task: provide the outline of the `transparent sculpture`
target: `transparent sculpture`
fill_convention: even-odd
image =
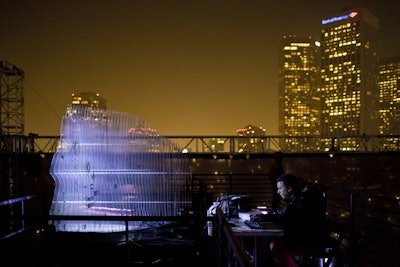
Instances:
[[[188,198],[187,190],[191,177],[186,154],[180,153],[179,147],[167,138],[161,136],[145,122],[134,115],[113,111],[73,105],[69,105],[62,119],[60,132],[60,145],[51,162],[50,173],[55,182],[54,194],[50,211],[50,215],[120,216],[176,216],[191,203]],[[59,220],[53,222],[57,231],[88,232],[114,232],[126,230],[124,221],[106,220]],[[146,222],[140,221],[130,221],[128,225],[129,229],[136,229],[144,226]]]

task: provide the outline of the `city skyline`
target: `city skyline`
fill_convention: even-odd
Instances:
[[[283,4],[264,1],[256,1],[249,3],[245,1],[164,1],[148,3],[136,1],[117,1],[100,3],[91,1],[81,1],[65,3],[61,1],[38,1],[42,4],[22,0],[10,2],[0,1],[0,32],[5,38],[0,44],[0,58],[25,71],[25,133],[33,132],[42,135],[58,135],[62,116],[71,100],[71,94],[89,91],[98,93],[105,98],[109,109],[138,115],[163,135],[234,135],[236,130],[250,124],[265,128],[267,135],[278,134],[278,86],[279,46],[283,35],[292,34],[320,39],[321,21],[339,13],[342,8],[363,6],[380,19],[380,57],[396,56],[400,35],[395,29],[398,24],[396,15],[400,9],[400,4],[395,1],[312,1],[287,1]]]

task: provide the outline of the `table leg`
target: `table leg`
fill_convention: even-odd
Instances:
[[[254,257],[254,267],[258,267],[258,255],[259,257],[258,253],[259,255],[258,246],[258,238],[256,237],[254,237],[254,249],[253,253]]]

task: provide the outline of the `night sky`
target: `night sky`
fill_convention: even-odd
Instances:
[[[320,40],[321,20],[331,17],[346,7],[365,7],[380,19],[380,57],[400,56],[400,0],[355,1],[301,0],[272,1],[242,0],[203,0],[199,1],[183,0],[67,0],[0,0],[0,58],[25,71],[25,135],[31,132],[41,135],[59,135],[61,117],[71,100],[71,94],[88,91],[100,93],[107,101],[108,109],[134,114],[145,120],[162,135],[235,135],[237,129],[249,124],[264,127],[267,135],[278,135],[278,59],[280,43],[283,35],[311,36]]]

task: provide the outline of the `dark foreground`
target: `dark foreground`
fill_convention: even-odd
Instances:
[[[147,229],[128,232],[128,238],[125,233],[87,233],[55,232],[47,230],[41,232],[40,229],[34,229],[0,242],[1,260],[0,265],[4,267],[27,266],[49,266],[53,267],[74,266],[186,266],[214,266],[214,260],[208,246],[209,240],[203,230],[181,225],[172,224],[159,227],[152,227]]]

